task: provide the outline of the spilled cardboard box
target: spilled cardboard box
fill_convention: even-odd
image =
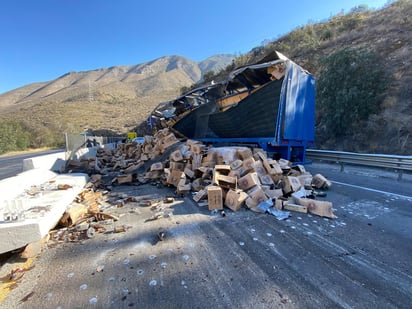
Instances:
[[[136,167],[144,166],[150,160],[155,160],[171,146],[179,141],[169,129],[163,129],[151,137],[145,137],[145,144],[120,144],[113,152],[101,151],[96,158],[99,170],[103,171],[114,170],[120,172],[113,181],[120,184],[152,181],[175,187],[177,194],[184,195],[192,192],[194,201],[203,204],[207,203],[210,210],[228,208],[233,211],[237,211],[242,208],[248,208],[257,212],[261,212],[257,207],[261,202],[271,200],[275,209],[280,210],[284,209],[289,211],[306,212],[325,217],[334,218],[332,203],[315,199],[310,190],[327,190],[333,185],[327,178],[320,174],[313,176],[307,171],[303,165],[296,165],[285,159],[273,160],[263,149],[239,146],[227,147],[209,147],[197,141],[189,140],[171,152],[168,156],[150,164],[144,174],[128,174]],[[306,189],[305,194],[297,199],[291,196],[302,189]]]

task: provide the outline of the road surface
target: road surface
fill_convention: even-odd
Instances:
[[[60,152],[65,150],[59,149],[54,150],[50,150],[35,152],[26,153],[14,155],[0,155],[0,180],[14,176],[22,172],[23,164],[23,160],[29,158],[50,154]]]
[[[396,175],[378,176],[371,172],[360,173],[358,168],[340,173],[338,166],[315,164],[307,169],[313,174],[320,172],[332,181],[333,185],[324,200],[333,202],[337,219],[328,219],[309,214],[291,213],[289,220],[279,221],[272,215],[255,213],[245,209],[235,212],[226,209],[226,216],[213,215],[206,209],[197,205],[190,197],[176,198],[172,205],[166,205],[172,214],[168,217],[146,222],[155,213],[149,208],[131,202],[120,208],[109,209],[121,219],[108,227],[106,233],[96,234],[94,238],[75,243],[63,243],[45,250],[33,261],[34,268],[28,271],[0,306],[4,308],[411,308],[412,300],[412,203],[411,182],[407,179],[401,182],[396,182]],[[140,186],[116,186],[115,191],[134,196],[149,196],[153,199],[162,199],[174,191],[167,187],[158,188],[149,184]],[[113,227],[123,225],[127,227],[125,232],[113,233]],[[157,235],[160,229],[166,232],[165,240],[160,241]]]

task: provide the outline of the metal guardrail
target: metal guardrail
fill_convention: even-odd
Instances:
[[[394,170],[394,171],[398,173],[398,180],[401,180],[403,172],[412,172],[412,156],[387,155],[381,154],[364,154],[348,152],[331,151],[323,150],[307,149],[306,155],[308,159],[335,163],[340,164],[342,172],[345,164],[366,166],[367,167],[376,167]]]

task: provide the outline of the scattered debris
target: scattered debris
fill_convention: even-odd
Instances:
[[[50,232],[50,238],[48,242],[50,246],[65,242],[77,242],[95,237],[95,233],[105,233],[110,224],[112,233],[125,233],[130,227],[124,225],[112,226],[120,218],[110,213],[109,210],[124,207],[129,203],[133,203],[138,207],[149,207],[153,214],[143,222],[148,222],[170,217],[173,212],[170,207],[174,205],[177,197],[183,197],[191,192],[193,200],[201,207],[206,205],[213,215],[220,213],[222,217],[226,216],[225,208],[235,212],[243,208],[259,213],[268,213],[280,220],[288,218],[291,212],[308,213],[329,218],[334,218],[332,203],[316,199],[326,196],[326,192],[333,184],[321,174],[312,175],[306,171],[303,165],[296,165],[285,159],[273,160],[263,149],[238,146],[226,147],[212,147],[195,140],[188,140],[184,143],[179,141],[168,128],[159,131],[153,136],[145,136],[143,143],[118,143],[115,149],[99,148],[96,157],[78,162],[70,161],[68,167],[81,166],[91,173],[89,182],[60,219],[61,228]],[[119,184],[137,185],[150,183],[157,187],[168,186],[175,188],[175,196],[158,197],[148,196],[130,196],[126,194],[116,194],[112,192],[112,187]],[[64,184],[49,183],[41,188],[32,188],[27,194],[33,195],[40,194],[42,190],[66,190],[71,187]],[[166,238],[165,230],[159,230],[157,237],[160,242]],[[45,208],[31,209],[31,211],[49,211]]]
[[[128,227],[124,225],[120,225],[122,226],[118,226],[114,228],[114,233],[121,233],[126,232],[129,227]]]
[[[34,295],[34,291],[32,291],[26,295],[21,299],[20,298],[20,303],[26,302],[26,301]]]
[[[35,267],[34,265],[26,268],[24,268],[18,267],[18,268],[11,270],[12,271],[8,274],[0,278],[0,282],[5,283],[16,283],[23,277],[25,272],[30,270],[34,268]]]
[[[164,229],[160,229],[157,235],[159,240],[162,241],[166,238],[166,233]]]
[[[288,211],[282,211],[278,210],[275,208],[270,208],[266,211],[274,216],[280,221],[280,220],[284,220],[288,218],[290,216],[290,212]]]
[[[163,212],[158,212],[153,215],[149,218],[144,221],[147,222],[148,222],[157,220],[164,217],[164,212],[162,211]]]
[[[24,259],[32,258],[40,254],[43,249],[46,245],[49,239],[49,234],[48,234],[40,240],[32,243],[28,244],[20,254],[20,257]]]
[[[164,200],[164,203],[173,203],[174,202],[174,198],[170,196],[166,196]]]
[[[325,217],[334,218],[332,203],[315,199],[325,196],[332,183],[321,174],[311,175],[303,165],[296,165],[285,159],[273,160],[264,149],[238,146],[226,147],[210,147],[198,141],[188,139],[184,144],[180,142],[168,127],[156,132],[155,136],[145,136],[142,144],[134,142],[117,144],[116,148],[111,150],[104,148],[99,149],[96,157],[91,160],[99,173],[103,175],[113,175],[109,184],[138,184],[151,183],[156,186],[162,185],[176,187],[176,196],[183,196],[193,192],[193,199],[200,206],[208,205],[209,210],[223,210],[225,206],[235,212],[242,208],[247,208],[255,212],[264,213],[270,209],[314,214]],[[158,211],[145,221],[153,221],[167,216],[162,208],[163,203],[173,203],[173,196],[157,200],[139,200],[138,204]],[[93,191],[83,198],[90,204],[98,204],[93,206],[96,214],[102,207],[102,194]],[[91,176],[95,189],[104,186],[101,175]],[[117,207],[121,207],[130,201],[138,202],[136,198],[118,199]],[[266,202],[271,205],[264,208],[262,202]],[[88,205],[88,213],[93,205]]]

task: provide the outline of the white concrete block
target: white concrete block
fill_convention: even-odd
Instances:
[[[34,169],[48,169],[57,172],[61,172],[65,166],[66,158],[66,152],[60,152],[56,153],[40,156],[29,158],[23,160],[23,171]]]
[[[78,173],[57,175],[54,173],[50,174],[43,171],[45,173],[38,174],[39,178],[30,179],[40,185],[45,183],[44,188],[51,184],[60,185],[66,184],[73,187],[66,190],[46,190],[34,197],[30,197],[24,194],[25,187],[20,187],[20,194],[10,194],[14,200],[21,199],[23,202],[25,213],[28,218],[23,221],[12,222],[10,223],[2,222],[0,217],[0,254],[6,252],[20,248],[32,242],[37,241],[44,237],[50,230],[54,228],[67,208],[84,187],[88,180],[87,174]],[[8,186],[16,185],[20,182],[26,182],[25,186],[31,182],[26,178],[30,173],[36,176],[35,169],[21,174],[15,177],[23,176],[24,180],[21,179],[8,182]],[[0,181],[0,188],[4,190],[5,186],[1,187]],[[15,188],[10,187],[13,191],[15,191]],[[52,177],[46,178],[51,175]]]
[[[0,201],[5,200],[13,199],[32,186],[41,184],[57,176],[58,174],[47,169],[32,169],[19,174],[15,176],[0,180]]]

